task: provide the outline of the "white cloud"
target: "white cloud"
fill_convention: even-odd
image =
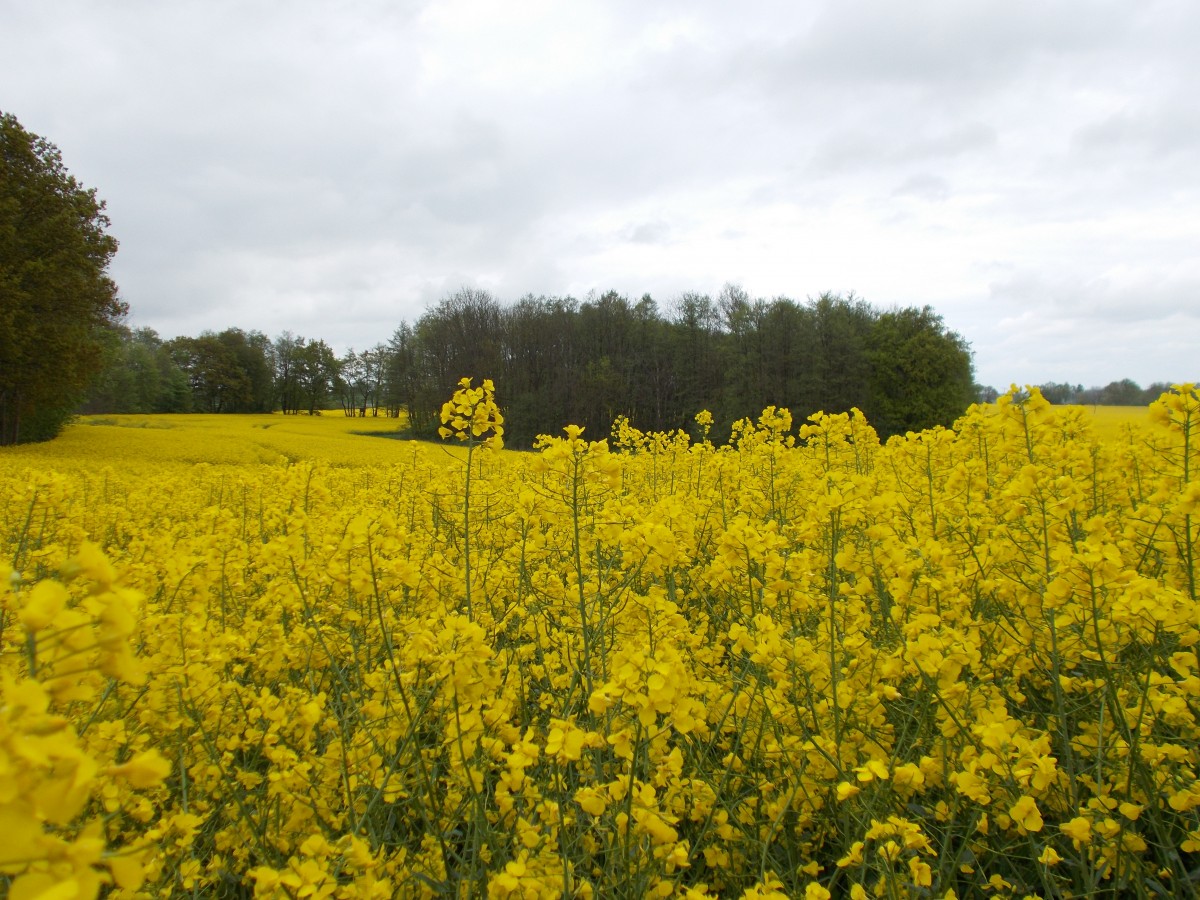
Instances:
[[[114,271],[137,322],[170,334],[233,326],[322,336],[340,346],[367,346],[463,283],[482,285],[511,300],[525,293],[651,292],[664,308],[684,289],[715,293],[731,279],[761,297],[855,290],[877,306],[932,303],[974,346],[981,382],[1200,378],[1187,336],[1200,312],[1196,168],[1200,127],[1193,96],[1200,77],[1200,6],[1187,0],[1036,2],[1032,0],[785,3],[552,3],[548,0],[314,3],[77,0],[45,5],[1,0],[0,73],[6,111],[58,144],[70,169],[107,199],[121,248]]]

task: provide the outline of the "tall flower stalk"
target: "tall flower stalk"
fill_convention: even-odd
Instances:
[[[466,614],[473,619],[473,606],[471,592],[471,493],[472,459],[476,448],[487,450],[501,449],[503,445],[504,419],[494,399],[494,382],[490,379],[484,379],[480,387],[471,387],[471,377],[465,377],[460,380],[453,396],[442,407],[439,434],[443,439],[454,438],[467,444],[466,475],[463,502],[464,540],[464,601]]]

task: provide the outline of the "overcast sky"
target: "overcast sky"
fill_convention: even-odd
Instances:
[[[853,291],[878,308],[930,304],[972,344],[980,383],[1200,380],[1200,4],[1194,0],[841,0],[837,2],[596,2],[141,0],[0,0],[0,109],[59,146],[69,170],[106,200],[120,249],[112,269],[135,324],[169,337],[232,326],[324,338],[338,349],[369,347],[461,285],[484,287],[505,303],[528,293],[584,297],[592,290],[652,295],[665,312],[684,290],[716,295],[728,281],[764,298]]]

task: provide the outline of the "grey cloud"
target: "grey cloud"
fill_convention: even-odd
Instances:
[[[938,202],[945,200],[950,194],[950,185],[944,177],[922,172],[909,177],[893,191],[893,196],[910,196],[927,201]]]
[[[1034,313],[1005,320],[976,345],[976,352],[985,354],[991,361],[979,370],[979,381],[1003,388],[1013,382],[1020,384],[1037,384],[1049,381],[1102,385],[1128,376],[1144,387],[1155,382],[1197,378],[1200,374],[1195,359],[1194,348],[1184,335],[1195,332],[1200,323],[1200,315],[1176,314],[1159,323],[1132,323],[1117,332],[1094,320],[1079,319],[1066,328],[1054,323],[1046,323]],[[1154,353],[1148,356],[1140,348],[1153,345]]]
[[[1050,4],[1029,0],[964,3],[948,0],[898,4],[882,0],[855,0],[828,5],[808,35],[798,42],[797,64],[802,71],[851,81],[886,80],[893,83],[933,85],[940,91],[968,82],[996,82],[1012,78],[1045,54],[1081,53],[1102,46],[1132,14],[1128,6],[1115,2],[1066,2]]]
[[[1073,323],[1084,320],[1113,327],[1116,335],[1131,322],[1162,322],[1178,315],[1200,315],[1200,266],[1191,270],[1165,274],[1152,269],[1114,273],[1101,271],[1091,275],[1049,274],[1044,271],[1021,271],[988,286],[991,297],[1001,307],[1015,305],[1018,309],[1035,311],[1048,321]]]
[[[660,244],[665,242],[670,238],[671,230],[669,223],[661,220],[639,223],[628,231],[628,240],[634,243],[649,244]]]
[[[995,128],[980,122],[967,122],[929,134],[924,134],[900,144],[893,152],[893,158],[906,162],[926,162],[930,160],[948,160],[960,156],[992,150],[997,146],[998,140]]]
[[[1088,356],[1118,338],[1145,342],[1128,352],[1159,361],[1171,315],[1195,315],[1196,273],[1180,261],[1194,256],[1197,122],[1192,92],[1200,77],[1200,5],[1184,0],[1039,3],[1028,0],[788,3],[590,2],[499,19],[496,35],[459,28],[453,4],[366,2],[277,4],[259,0],[1,2],[0,75],[8,111],[58,143],[71,170],[107,198],[121,248],[113,271],[141,323],[185,333],[236,325],[317,335],[362,347],[464,283],[484,287],[501,297],[612,288],[667,301],[678,290],[714,293],[732,277],[765,296],[848,288],[894,270],[887,297],[923,297],[936,278],[949,320],[974,342],[981,373],[1063,356],[1062,367],[1090,365],[1070,352],[1072,328]],[[904,274],[909,254],[946,267]],[[717,260],[734,271],[700,279]],[[1008,275],[986,269],[992,259],[1012,266]],[[990,332],[1002,318],[1011,336]]]
[[[1193,98],[1172,107],[1125,109],[1080,128],[1073,136],[1073,144],[1078,150],[1104,158],[1127,159],[1132,157],[1154,163],[1179,162],[1194,166],[1196,159],[1196,151],[1200,149],[1200,112]]]
[[[835,172],[869,167],[875,170],[880,164],[895,166],[908,164],[927,165],[948,162],[960,157],[989,152],[998,145],[995,130],[980,123],[969,122],[949,129],[923,128],[915,135],[896,135],[883,123],[871,130],[845,131],[834,134],[816,149],[811,160],[812,169],[818,172]]]

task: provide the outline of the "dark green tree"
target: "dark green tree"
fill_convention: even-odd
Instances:
[[[409,417],[409,425],[419,431],[432,433],[436,430],[438,419],[431,411],[429,421],[420,423],[421,428],[417,428],[412,415],[418,410],[418,399],[421,395],[424,377],[419,364],[419,349],[414,329],[407,323],[401,323],[387,343],[384,358],[384,375],[383,402],[390,416],[399,416],[402,411]]]
[[[506,443],[518,447],[529,447],[539,434],[557,434],[566,423],[565,418],[573,405],[579,377],[578,354],[578,306],[574,299],[528,295],[504,310],[503,327],[504,340],[503,369],[497,383],[506,416]]]
[[[340,368],[338,360],[332,349],[322,340],[310,340],[298,351],[296,361],[297,381],[301,408],[305,408],[311,416],[319,414],[330,401],[333,390],[340,373]]]
[[[648,293],[632,309],[631,357],[628,367],[631,390],[630,418],[634,423],[643,422],[659,430],[683,427],[686,423],[683,412],[677,406],[677,381],[670,354],[669,325],[659,314],[658,306]]]
[[[368,408],[378,417],[387,362],[386,358],[387,348],[380,343],[367,350],[356,352],[351,348],[339,361],[339,370],[333,386],[346,416],[366,417]]]
[[[191,393],[186,373],[182,371],[172,358],[169,350],[156,332],[149,328],[129,329],[121,325],[112,332],[113,339],[106,355],[106,365],[94,382],[81,409],[84,413],[143,413],[186,412],[191,410]]]
[[[232,354],[236,367],[247,382],[247,389],[244,395],[229,405],[226,411],[244,413],[262,413],[274,411],[274,366],[272,357],[274,350],[271,340],[261,332],[253,330],[246,332],[238,328],[230,328],[218,333],[217,338]]]
[[[372,416],[377,418],[381,407],[387,408],[384,402],[384,392],[387,380],[388,366],[388,346],[382,343],[378,343],[359,354],[365,371],[368,392],[360,409],[360,415],[365,416],[369,405]]]
[[[274,367],[274,393],[275,403],[284,414],[293,414],[299,411],[302,400],[300,382],[301,354],[306,342],[304,338],[285,331],[273,341],[272,356]]]
[[[1000,395],[999,390],[993,386],[989,385],[984,385],[976,383],[974,387],[975,402],[985,404],[994,403]]]
[[[412,346],[416,354],[415,365],[420,375],[411,386],[411,401],[408,409],[411,427],[417,434],[432,435],[438,426],[438,411],[461,377],[473,377],[477,382],[489,377],[502,386],[504,365],[503,310],[493,296],[485,290],[463,287],[425,312],[416,323]]]
[[[64,167],[59,150],[49,141],[25,130],[13,115],[0,112],[0,445],[54,438],[82,401],[93,378],[103,369],[107,349],[111,350],[113,331],[127,311],[107,270],[118,243],[107,231],[110,223],[94,190],[82,187]]]
[[[502,310],[495,298],[485,290],[465,287],[441,301],[421,317],[416,327],[422,348],[426,351],[425,366],[447,397],[462,376],[470,376],[477,379],[498,377],[502,364]]]
[[[242,366],[235,347],[231,342],[212,332],[204,332],[198,338],[182,337],[171,340],[167,345],[173,360],[187,375],[196,411],[214,413],[244,411],[254,402],[251,378]]]
[[[759,370],[761,394],[767,405],[788,406],[797,402],[799,390],[795,375],[804,367],[807,348],[803,340],[808,330],[804,310],[788,298],[780,297],[760,306],[761,312],[758,328],[761,332]]]
[[[1164,393],[1171,391],[1172,387],[1171,383],[1167,382],[1154,382],[1144,389],[1141,401],[1139,405],[1147,405],[1157,400]]]
[[[578,378],[572,397],[569,422],[582,425],[593,440],[607,436],[614,419],[620,415],[628,416],[637,423],[645,421],[632,406],[634,365],[634,312],[627,298],[614,291],[609,291],[597,297],[590,297],[579,306],[575,339],[581,357]]]
[[[1099,401],[1100,405],[1119,406],[1135,406],[1145,404],[1145,393],[1138,383],[1128,378],[1117,381],[1111,382],[1102,389]]]
[[[806,416],[817,411],[840,413],[857,407],[870,417],[871,382],[873,367],[869,344],[876,322],[877,313],[866,301],[851,292],[846,297],[826,292],[807,304],[810,332],[805,350],[806,362],[799,402],[792,410],[794,416]]]
[[[675,303],[670,318],[668,337],[671,365],[675,381],[675,400],[678,410],[687,422],[703,408],[713,412],[712,406],[719,395],[722,382],[722,368],[720,362],[720,348],[722,339],[720,310],[709,296],[691,292],[680,295]]]
[[[765,333],[763,326],[768,306],[764,300],[752,298],[740,285],[726,283],[717,300],[722,322],[722,357],[720,365],[723,377],[717,409],[711,410],[718,415],[719,432],[723,432],[733,421],[743,417],[756,415],[763,410]]]
[[[869,402],[861,408],[882,437],[930,428],[937,425],[950,426],[976,398],[972,358],[969,346],[957,333],[947,330],[941,317],[927,305],[921,309],[907,308],[881,313],[874,324],[869,340],[871,369]]]

